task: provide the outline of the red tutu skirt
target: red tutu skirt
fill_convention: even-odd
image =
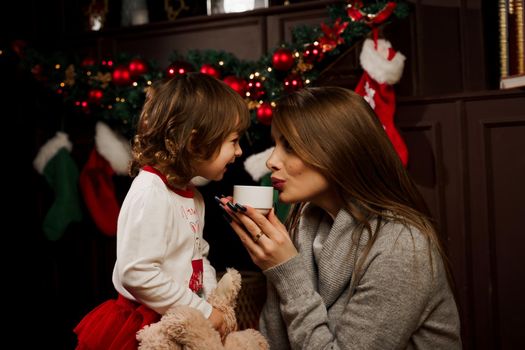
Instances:
[[[108,300],[97,307],[84,317],[74,330],[78,338],[77,350],[100,350],[104,349],[111,350],[137,350],[138,344],[136,337],[136,333],[145,326],[156,322],[160,320],[160,315],[142,304],[127,299],[120,295],[117,300]]]

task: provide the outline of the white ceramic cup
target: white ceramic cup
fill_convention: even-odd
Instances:
[[[268,214],[273,205],[273,187],[269,186],[260,186],[238,185],[234,185],[233,196],[234,201],[242,205],[247,205],[257,209],[260,213],[264,215]]]

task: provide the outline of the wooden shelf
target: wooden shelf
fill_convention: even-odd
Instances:
[[[98,31],[86,31],[80,34],[76,33],[72,34],[70,38],[86,37],[90,38],[97,37],[125,36],[138,34],[146,32],[168,31],[172,28],[199,25],[209,23],[225,21],[227,22],[236,21],[243,21],[249,18],[274,16],[275,15],[285,15],[291,13],[299,13],[305,11],[320,9],[326,10],[326,7],[334,4],[341,3],[341,0],[320,0],[318,1],[311,1],[287,5],[272,6],[267,8],[258,9],[250,11],[234,13],[210,15],[203,15],[181,18],[171,21],[152,22],[147,24],[122,27],[104,28]]]
[[[292,29],[298,25],[317,26],[329,19],[327,6],[342,2],[333,0],[322,0],[281,6],[277,6],[240,13],[222,14],[210,16],[198,16],[182,18],[172,21],[156,22],[143,25],[115,28],[72,34],[66,38],[65,46],[74,51],[100,59],[112,57],[121,52],[142,56],[143,58],[155,60],[160,66],[167,66],[169,58],[174,51],[184,54],[191,50],[219,50],[232,53],[240,59],[255,61],[284,42],[292,42]]]

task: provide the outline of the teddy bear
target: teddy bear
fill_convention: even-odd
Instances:
[[[256,329],[248,329],[237,332],[237,323],[235,312],[237,296],[241,287],[241,276],[237,270],[229,268],[226,272],[208,298],[208,302],[214,307],[223,312],[225,320],[226,336],[222,338],[200,311],[194,308],[184,305],[175,305],[166,312],[158,322],[145,327],[136,334],[139,345],[138,350],[263,350],[269,350],[268,341]]]

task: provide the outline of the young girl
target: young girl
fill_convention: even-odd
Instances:
[[[449,282],[450,278],[443,249],[423,200],[408,175],[376,116],[364,99],[350,90],[334,87],[302,89],[278,102],[272,122],[272,134],[276,147],[266,163],[272,174],[272,183],[279,192],[279,201],[295,204],[286,228],[271,211],[266,218],[252,208],[238,206],[230,213],[236,220],[229,220],[256,264],[263,269],[268,281],[268,294],[261,318],[261,331],[269,341],[272,349],[461,349],[461,344],[458,312]]]
[[[89,313],[74,330],[78,337],[78,349],[137,349],[136,332],[146,325],[156,322],[171,306],[178,304],[189,305],[201,311],[212,323],[217,330],[222,331],[223,314],[206,302],[206,296],[216,285],[215,271],[207,259],[209,245],[203,240],[204,210],[203,198],[190,182],[193,177],[200,176],[210,180],[221,180],[229,164],[242,154],[238,139],[249,126],[249,112],[241,97],[224,83],[207,75],[192,73],[159,82],[149,88],[134,141],[131,175],[136,176],[123,203],[118,219],[117,242],[117,256],[112,281],[119,295],[118,299],[105,302]]]

